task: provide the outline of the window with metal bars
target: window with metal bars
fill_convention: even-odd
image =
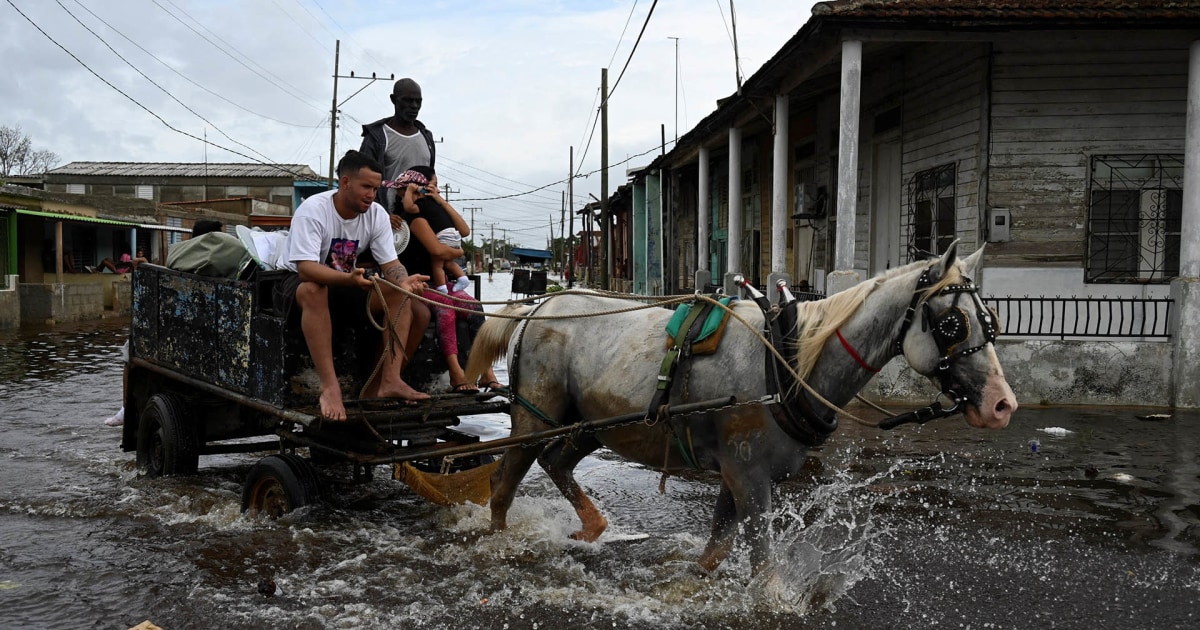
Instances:
[[[909,182],[908,243],[908,253],[909,261],[921,260],[938,255],[946,250],[956,237],[956,215],[955,192],[956,169],[954,162],[916,173]]]
[[[1092,157],[1089,193],[1086,281],[1090,283],[1165,283],[1178,274],[1182,211],[1183,155],[1109,155]]]

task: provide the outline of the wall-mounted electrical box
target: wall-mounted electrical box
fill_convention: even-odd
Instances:
[[[825,216],[826,191],[824,186],[819,187],[811,183],[797,183],[794,189],[794,213],[791,218],[795,221],[820,219]]]
[[[1010,212],[1008,208],[993,207],[989,209],[987,215],[987,242],[1007,242],[1011,240],[1010,232],[1011,220]]]

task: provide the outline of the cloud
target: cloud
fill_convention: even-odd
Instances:
[[[35,29],[7,1],[0,4],[0,52],[14,76],[0,84],[0,124],[21,126],[39,148],[54,150],[63,160],[178,161],[265,161],[308,164],[322,174],[328,170],[334,39],[341,39],[339,74],[413,76],[422,86],[425,100],[421,118],[443,141],[438,148],[444,177],[463,199],[503,196],[566,178],[571,145],[578,161],[591,133],[602,67],[609,67],[610,163],[656,147],[663,124],[672,139],[676,121],[675,42],[667,37],[679,37],[678,125],[681,134],[714,109],[716,100],[736,91],[727,2],[659,3],[625,75],[615,84],[652,2],[502,0],[494,2],[435,1],[419,4],[357,0],[11,0],[23,13],[97,73],[146,109],[104,84]],[[744,74],[751,74],[808,20],[812,2],[736,1],[738,38]],[[559,216],[562,185],[518,199],[463,202],[484,209],[475,216],[477,231],[494,222],[523,246],[544,247],[551,215]],[[337,83],[341,110],[336,152],[358,147],[360,125],[390,114],[390,81],[342,80]],[[587,173],[599,168],[599,126],[578,169]],[[576,182],[579,204],[600,193],[598,175]],[[146,76],[131,68],[71,17],[74,13]],[[623,182],[626,166],[649,162],[649,156],[611,170],[610,190]],[[180,131],[208,139],[215,147],[170,129],[146,108]]]

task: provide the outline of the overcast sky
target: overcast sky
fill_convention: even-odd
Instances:
[[[726,0],[663,0],[646,22],[654,0],[504,0],[397,2],[366,0],[1,0],[0,5],[0,54],[7,78],[0,82],[0,124],[21,127],[36,148],[53,150],[62,161],[251,162],[307,164],[323,176],[328,170],[335,41],[341,41],[339,74],[413,77],[423,88],[424,104],[420,118],[440,140],[437,165],[441,181],[452,186],[451,200],[460,210],[475,206],[475,231],[487,238],[492,223],[497,235],[527,247],[545,248],[552,216],[558,236],[565,182],[525,195],[499,200],[566,179],[573,144],[580,174],[599,170],[599,126],[588,144],[597,110],[601,68],[609,67],[609,161],[614,164],[657,147],[664,123],[669,142],[675,135],[677,110],[680,135],[715,109],[715,101],[736,92],[730,2]],[[752,74],[810,19],[812,1],[736,0],[733,4],[743,77]],[[361,125],[391,115],[390,81],[340,80],[337,155],[360,144]],[[575,182],[576,208],[600,192],[599,173]],[[625,168],[646,164],[654,153],[611,168],[609,191],[625,181]],[[644,23],[645,31],[623,77],[616,83]],[[678,92],[675,88],[676,41],[678,36]]]

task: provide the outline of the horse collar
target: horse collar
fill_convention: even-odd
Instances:
[[[838,428],[836,415],[825,418],[816,413],[807,397],[802,394],[799,387],[787,366],[781,366],[774,353],[765,352],[767,367],[766,371],[769,391],[774,390],[774,401],[767,404],[768,409],[779,427],[792,438],[809,447],[819,446]],[[794,332],[797,328],[797,303],[793,302],[775,309],[764,310],[767,335],[779,356],[786,356],[784,348],[795,348]]]

